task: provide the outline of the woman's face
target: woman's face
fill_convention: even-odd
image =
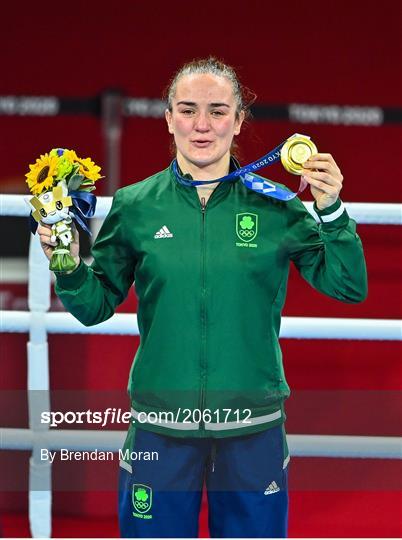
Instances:
[[[172,104],[172,112],[166,110],[166,118],[168,125],[169,133],[173,134],[177,150],[177,156],[199,167],[204,167],[217,163],[224,157],[229,155],[233,137],[239,133],[244,117],[243,111],[236,117],[236,104],[231,83],[228,79],[210,74],[194,74],[181,77],[178,82]]]

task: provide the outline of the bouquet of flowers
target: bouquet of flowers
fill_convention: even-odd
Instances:
[[[94,215],[96,203],[96,197],[91,193],[95,188],[95,183],[100,177],[100,168],[89,158],[82,159],[72,150],[57,148],[39,157],[34,164],[29,166],[30,170],[26,175],[26,181],[33,196],[28,202],[32,209],[30,217],[32,233],[36,233],[37,223],[41,222],[51,225],[52,231],[51,241],[58,243],[52,255],[49,267],[52,271],[64,272],[74,269],[76,265],[74,260],[70,253],[70,245],[73,239],[71,224],[74,219],[86,232],[90,233],[86,219]]]

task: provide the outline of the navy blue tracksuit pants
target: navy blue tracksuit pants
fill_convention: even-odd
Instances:
[[[121,537],[147,538],[158,537],[170,538],[197,537],[203,483],[207,485],[210,535],[215,538],[238,537],[287,537],[288,496],[287,487],[287,447],[284,426],[280,425],[256,434],[243,436],[216,439],[208,438],[180,438],[161,435],[132,426],[132,432],[129,444],[132,460],[121,462],[119,486],[119,522]]]

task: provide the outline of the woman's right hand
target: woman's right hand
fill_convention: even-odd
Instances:
[[[51,259],[54,249],[58,245],[57,242],[51,242],[52,231],[51,226],[47,224],[40,222],[38,225],[37,232],[40,238],[40,243],[44,253],[49,260]],[[73,239],[70,245],[70,253],[76,262],[77,266],[78,266],[80,262],[79,251],[79,234],[77,229],[74,223],[71,223],[71,228],[73,235]]]

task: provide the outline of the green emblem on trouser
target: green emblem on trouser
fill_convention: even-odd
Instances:
[[[250,213],[242,213],[236,215],[236,233],[239,238],[244,242],[249,242],[253,241],[256,237],[258,232],[258,215]]]
[[[152,505],[152,489],[146,485],[140,484],[134,484],[132,491],[132,499],[133,505],[136,511],[140,513],[146,513],[151,509]]]

